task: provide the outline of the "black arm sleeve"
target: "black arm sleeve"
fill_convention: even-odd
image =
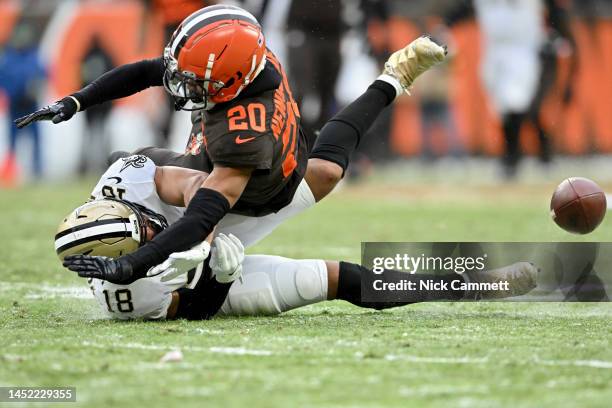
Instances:
[[[94,105],[115,99],[126,97],[153,86],[163,86],[164,67],[163,58],[159,58],[140,61],[135,63],[120,66],[104,74],[91,83],[72,95],[80,101],[82,111]]]
[[[177,311],[174,317],[179,319],[198,320],[207,320],[213,317],[221,307],[226,298],[232,283],[220,283],[212,276],[208,278],[201,278],[194,289],[181,288],[177,290],[179,297],[179,301]]]
[[[212,231],[216,225],[230,209],[230,205],[227,199],[220,193],[214,190],[206,188],[200,188],[190,202],[183,217],[135,252],[121,257],[127,260],[133,268],[135,280],[144,277],[148,269],[163,262],[172,253],[187,250],[204,240]]]

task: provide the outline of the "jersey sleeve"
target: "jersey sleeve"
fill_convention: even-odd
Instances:
[[[264,98],[249,98],[242,100],[230,107],[221,109],[207,115],[205,126],[205,144],[207,152],[213,164],[231,167],[248,167],[257,170],[271,170],[273,164],[274,146],[274,137],[271,127],[271,120],[274,110]]]

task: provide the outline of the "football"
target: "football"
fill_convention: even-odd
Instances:
[[[603,190],[594,181],[580,177],[573,177],[565,180],[558,186],[553,194],[550,205],[551,215],[556,224],[568,232],[580,234],[586,234],[595,230],[600,224],[605,216],[607,207],[606,196]]]

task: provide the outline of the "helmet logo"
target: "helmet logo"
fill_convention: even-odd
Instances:
[[[192,134],[191,136],[188,144],[185,153],[188,154],[196,156],[196,155],[200,154],[203,142],[204,142],[204,137],[202,132],[198,132],[197,134]]]

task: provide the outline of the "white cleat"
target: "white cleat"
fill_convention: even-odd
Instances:
[[[408,93],[410,88],[417,77],[435,65],[444,61],[447,52],[446,48],[439,45],[434,42],[428,37],[422,36],[415,40],[404,48],[392,54],[385,64],[383,75],[387,75],[396,79],[401,85],[404,90]]]
[[[537,276],[539,269],[534,264],[527,262],[519,262],[508,266],[488,271],[473,271],[467,272],[462,275],[468,287],[465,298],[478,300],[485,299],[497,299],[518,296],[526,294],[537,286]],[[502,285],[501,289],[488,288],[488,286],[496,286],[492,284]],[[478,284],[476,288],[469,287],[474,283]]]

